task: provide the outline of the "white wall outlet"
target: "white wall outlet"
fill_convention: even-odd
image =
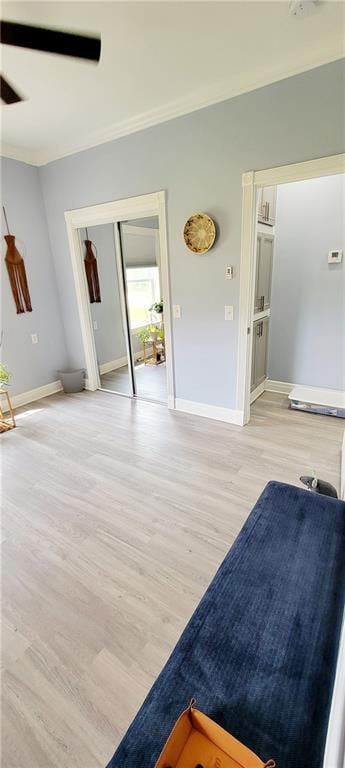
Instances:
[[[342,262],[343,251],[341,250],[333,250],[335,251],[330,251],[328,254],[328,262],[329,264],[334,263],[338,263],[338,264]]]
[[[94,330],[98,330],[98,325],[97,320],[94,320],[93,323],[93,328]]]
[[[233,266],[229,265],[227,266],[226,267],[226,279],[230,279],[229,280],[233,279],[234,275],[234,270]]]
[[[225,315],[224,313],[225,320],[230,321],[232,321],[234,317],[234,310],[233,305],[225,305],[224,310],[225,308]]]
[[[33,344],[37,344],[38,342],[38,335],[36,334],[31,334],[32,345]]]
[[[177,304],[174,304],[173,307],[173,317],[176,319],[180,319],[181,317],[181,306]]]

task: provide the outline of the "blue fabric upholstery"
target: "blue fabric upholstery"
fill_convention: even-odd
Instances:
[[[196,610],[107,768],[152,768],[178,716],[194,695],[198,707],[264,759],[275,758],[278,768],[321,768],[333,685],[344,600],[345,572],[345,504],[341,501],[275,482],[269,482]]]

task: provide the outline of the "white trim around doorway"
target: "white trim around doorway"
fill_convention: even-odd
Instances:
[[[252,335],[251,330],[254,283],[255,250],[256,230],[257,191],[259,187],[272,186],[337,174],[345,172],[345,153],[260,171],[250,171],[242,175],[242,219],[241,242],[240,284],[238,353],[237,368],[237,387],[236,406],[237,412],[242,414],[242,425],[246,424],[250,417],[250,383],[252,344]]]
[[[65,216],[74,280],[86,365],[87,386],[89,390],[94,391],[99,387],[99,375],[85,272],[84,267],[81,240],[79,232],[81,228],[104,224],[114,224],[131,219],[140,219],[158,215],[159,226],[160,265],[164,306],[164,323],[167,358],[166,368],[167,376],[168,408],[175,408],[174,368],[172,334],[169,268],[166,217],[166,196],[164,190],[153,193],[139,196],[66,211]]]

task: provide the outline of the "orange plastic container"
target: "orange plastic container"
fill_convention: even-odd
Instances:
[[[196,702],[192,701],[189,707],[181,715],[177,721],[166,743],[156,764],[155,768],[194,768],[201,766],[205,768],[275,768],[275,763],[272,759],[265,763],[255,754],[208,717],[193,706]]]

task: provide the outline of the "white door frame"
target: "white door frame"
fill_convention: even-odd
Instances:
[[[259,187],[266,186],[272,186],[337,174],[345,172],[345,154],[340,154],[260,171],[250,171],[242,175],[242,220],[241,243],[240,280],[238,356],[237,365],[237,385],[236,408],[242,415],[243,426],[250,420],[250,384],[252,345],[252,319],[254,280],[256,225],[257,193]]]
[[[88,292],[83,259],[82,247],[79,229],[104,224],[114,224],[131,219],[142,218],[157,216],[159,221],[160,266],[161,270],[162,291],[164,303],[164,321],[167,361],[166,365],[167,377],[168,408],[175,408],[174,366],[173,353],[169,272],[166,215],[166,195],[164,191],[158,192],[71,210],[65,212],[65,218],[73,272],[85,358],[89,390],[94,391],[99,387],[99,375]],[[118,252],[118,242],[115,248]]]

